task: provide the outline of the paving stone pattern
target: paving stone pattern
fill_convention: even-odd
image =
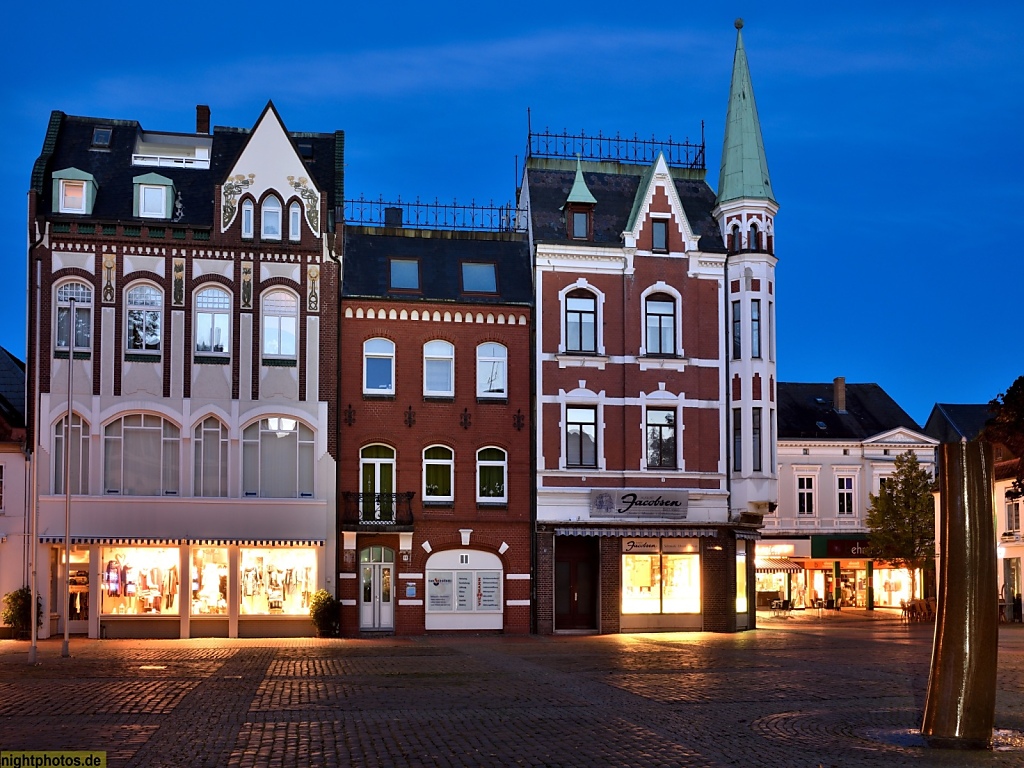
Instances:
[[[599,636],[509,637],[443,636],[359,639],[133,641],[72,639],[72,658],[60,658],[60,640],[40,642],[39,664],[28,667],[26,642],[0,641],[0,749],[106,750],[110,766],[364,767],[403,766],[784,766],[788,768],[880,766],[1024,766],[1024,714],[1024,626],[1001,627],[996,723],[999,749],[983,752],[936,751],[923,747],[919,734],[934,628],[848,612],[840,619],[766,620],[758,631],[729,635],[690,633]]]

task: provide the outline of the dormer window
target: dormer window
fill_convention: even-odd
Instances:
[[[280,240],[282,235],[282,210],[281,203],[276,197],[270,196],[263,203],[261,209],[261,237],[265,239],[274,240]]]
[[[572,239],[589,239],[589,223],[590,219],[589,212],[576,210],[571,212],[572,222]]]
[[[568,234],[571,240],[588,240],[592,239],[593,226],[592,217],[594,206],[597,201],[588,188],[583,174],[580,159],[577,155],[577,164],[574,182],[564,205]]]
[[[57,213],[84,214],[88,215],[92,213],[97,191],[97,185],[92,174],[73,168],[68,168],[52,173],[53,212]]]
[[[174,195],[174,188],[172,180],[154,173],[133,177],[134,194],[133,199],[133,215],[144,218],[170,219]]]
[[[101,127],[99,126],[94,128],[91,146],[95,148],[107,148],[110,146],[112,134],[112,127]]]

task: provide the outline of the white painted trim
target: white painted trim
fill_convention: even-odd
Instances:
[[[531,574],[520,574],[506,573],[506,580],[528,580],[532,579]]]
[[[422,572],[418,573],[399,573],[397,577],[398,579],[413,580],[421,580],[424,578],[424,574]]]
[[[339,602],[341,606],[346,607],[354,607],[357,605],[357,601],[352,599],[340,599]]]
[[[506,600],[505,602],[506,606],[530,606],[532,601],[528,600]]]
[[[399,606],[424,606],[424,601],[420,599],[399,599],[398,602]]]

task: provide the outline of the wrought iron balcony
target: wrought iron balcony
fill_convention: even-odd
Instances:
[[[344,526],[356,526],[360,528],[381,529],[411,528],[413,524],[412,503],[414,492],[394,493],[366,493],[342,492],[343,503],[342,522]]]
[[[701,170],[705,168],[705,151],[704,126],[702,121],[700,142],[692,142],[687,138],[684,142],[674,141],[671,136],[667,140],[643,139],[636,135],[631,138],[618,135],[606,136],[599,132],[596,136],[583,133],[553,132],[546,129],[542,132],[528,131],[527,157],[581,159],[585,161],[607,161],[646,165],[654,162],[660,151],[669,166]]]

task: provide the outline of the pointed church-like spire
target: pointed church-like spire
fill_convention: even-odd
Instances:
[[[737,37],[721,161],[717,200],[718,204],[742,198],[765,199],[776,202],[771,185],[760,125],[741,30],[743,26],[742,19],[736,19]]]
[[[577,164],[574,182],[567,198],[566,203],[572,203],[595,204],[596,200],[590,191],[584,179],[579,155],[577,155]]]

